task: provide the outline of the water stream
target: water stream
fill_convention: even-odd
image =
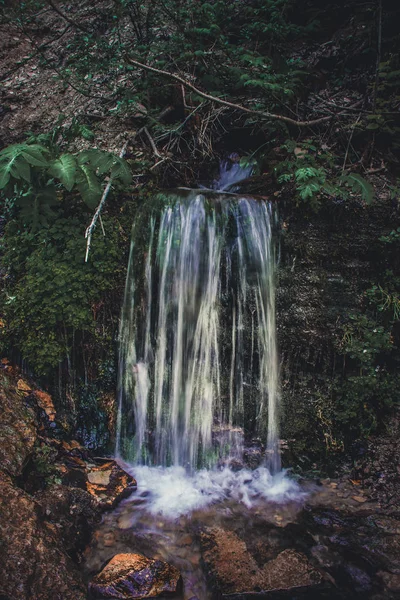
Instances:
[[[117,454],[136,464],[186,467],[190,471],[241,458],[245,437],[257,436],[266,442],[266,465],[272,474],[280,471],[279,441],[279,382],[275,316],[276,214],[272,204],[237,195],[214,194],[193,190],[167,203],[158,218],[151,219],[143,274],[138,274],[135,264],[137,260],[135,243],[131,247],[121,327],[120,381],[117,441]],[[235,163],[231,175],[221,172],[221,186],[233,185],[241,172]]]

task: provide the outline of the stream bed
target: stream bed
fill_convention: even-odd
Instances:
[[[295,482],[283,473],[272,477],[266,469],[232,471],[228,468],[187,475],[183,468],[160,468],[136,467],[130,470],[138,480],[138,489],[114,510],[105,514],[85,554],[85,572],[89,580],[114,554],[135,552],[170,563],[181,571],[183,582],[182,600],[210,600],[220,598],[242,599],[253,598],[369,598],[378,600],[400,598],[400,523],[395,516],[381,514],[379,505],[368,500],[355,482]]]

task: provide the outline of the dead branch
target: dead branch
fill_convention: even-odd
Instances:
[[[156,145],[150,133],[147,128],[148,127],[143,127],[143,131],[146,135],[149,141],[153,152],[156,157],[160,159],[163,158],[161,154],[159,153]]]
[[[103,193],[99,204],[93,216],[92,220],[85,233],[85,239],[87,239],[87,243],[85,261],[87,263],[90,250],[92,235],[96,225],[99,218],[102,226],[103,234],[104,236],[104,228],[101,221],[101,212],[105,203],[107,197],[112,185],[113,179],[111,176]],[[119,155],[120,158],[123,158],[126,152],[127,147],[130,140],[127,140],[124,145]]]
[[[342,175],[344,174],[348,157],[349,151],[354,133],[357,126],[361,118],[361,113],[360,113],[356,121],[353,123],[347,146],[343,164],[342,171]]]
[[[322,117],[312,120],[302,121],[296,120],[286,116],[252,109],[237,104],[214,96],[202,91],[179,75],[141,63],[125,55],[125,61],[132,65],[174,80],[178,82],[185,87],[190,89],[200,96],[215,103],[223,105],[236,110],[264,118],[278,120],[299,127],[308,127],[329,121],[340,113],[334,115]]]

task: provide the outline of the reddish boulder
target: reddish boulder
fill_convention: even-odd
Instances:
[[[37,438],[37,428],[38,424],[34,410],[25,403],[25,392],[18,391],[15,379],[7,373],[0,371],[0,413],[1,417],[0,422],[0,462],[1,468],[12,476],[16,476],[20,475],[32,452]]]
[[[87,477],[86,488],[89,493],[96,498],[102,510],[111,509],[122,499],[127,497],[135,490],[137,485],[135,479],[121,468],[115,460],[108,460],[99,464],[92,466],[87,465]]]
[[[175,567],[159,560],[150,559],[142,555],[130,553],[131,554],[118,554],[113,557],[99,574],[94,577],[88,587],[93,598],[106,598],[120,600],[126,600],[156,598],[161,595],[174,595],[179,593],[182,584],[181,575]]]
[[[40,505],[30,496],[22,490],[14,486],[10,477],[0,472],[0,536],[1,542],[0,565],[0,596],[16,600],[25,600],[29,598],[40,600],[85,600],[86,590],[77,567],[64,551],[55,525],[42,519]]]
[[[203,530],[200,539],[203,560],[206,568],[206,574],[216,593],[223,596],[231,594],[253,593],[261,591],[266,592],[278,590],[295,590],[299,588],[312,588],[321,583],[322,578],[320,574],[309,562],[305,555],[293,549],[286,549],[279,553],[275,559],[266,562],[260,566],[248,549],[245,542],[234,532],[217,527]]]

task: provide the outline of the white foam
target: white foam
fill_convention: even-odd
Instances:
[[[307,495],[300,487],[298,483],[288,477],[284,470],[272,476],[266,468],[261,467],[253,471],[243,469],[235,472],[227,467],[221,470],[201,470],[189,475],[183,467],[157,467],[135,466],[130,470],[137,480],[138,484],[138,489],[132,500],[140,496],[146,497],[146,510],[152,514],[159,515],[172,519],[189,514],[195,510],[204,509],[208,506],[230,500],[243,504],[249,509],[263,502],[284,503],[290,501],[302,501]]]

